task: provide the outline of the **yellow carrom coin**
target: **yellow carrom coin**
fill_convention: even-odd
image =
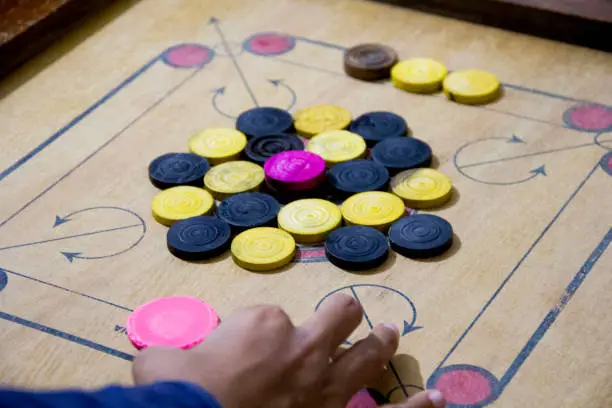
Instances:
[[[320,133],[337,130],[342,130],[349,126],[352,119],[351,113],[347,109],[332,105],[317,105],[297,111],[294,116],[294,125],[299,134],[305,137],[309,138]]]
[[[253,191],[257,191],[264,180],[265,175],[262,167],[256,164],[245,161],[234,161],[223,163],[213,167],[207,172],[204,178],[204,186],[212,195],[215,199],[222,200],[232,195],[245,192]]]
[[[293,259],[296,249],[295,239],[287,232],[277,228],[267,227],[260,227],[248,230],[241,233],[234,238],[231,245],[232,258],[236,264],[246,269],[254,271],[267,271],[277,269],[289,263]]]
[[[342,219],[342,215],[337,205],[331,202],[320,199],[302,199],[290,203],[282,208],[278,215],[278,226],[292,235],[296,242],[303,244],[310,244],[322,242],[325,240],[328,234],[341,225]]]
[[[442,83],[448,72],[446,67],[441,63],[432,59],[424,58],[411,58],[398,63],[391,69],[391,79],[394,86],[405,91],[417,93],[430,93],[438,91],[442,88]]]
[[[449,100],[464,104],[484,104],[492,101],[498,98],[500,94],[500,84],[497,78],[492,74],[488,72],[480,70],[463,70],[453,72],[446,77],[443,83],[443,90]]]
[[[425,209],[437,207],[447,202],[452,196],[452,183],[451,179],[440,171],[428,168],[406,170],[399,173],[391,179],[391,190],[398,196],[404,200],[407,207],[418,209]]]
[[[360,158],[364,156],[367,148],[365,140],[358,134],[344,130],[338,130],[321,133],[311,139],[308,144],[306,150],[316,154],[324,159],[328,167],[341,162]]]
[[[190,138],[188,144],[189,151],[204,157],[213,165],[218,164],[237,159],[247,144],[247,137],[241,132],[237,130],[229,128],[210,128],[197,133]]]
[[[164,225],[171,226],[176,222],[188,218],[210,214],[214,207],[214,200],[211,194],[205,190],[201,188],[189,186],[177,186],[162,191],[155,196],[152,201],[152,214],[155,220]]]
[[[405,215],[405,205],[401,198],[391,193],[374,191],[355,194],[345,200],[341,207],[341,212],[345,222],[349,225],[357,225],[370,226],[376,228],[381,231],[386,232],[392,223]]]

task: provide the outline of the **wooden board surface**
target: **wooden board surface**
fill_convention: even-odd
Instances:
[[[130,310],[157,296],[194,295],[212,303],[223,317],[238,307],[261,302],[281,304],[298,324],[330,293],[341,290],[359,298],[371,322],[393,322],[405,329],[398,355],[393,361],[398,377],[391,375],[377,386],[394,400],[414,392],[441,377],[450,398],[462,390],[451,382],[460,371],[478,384],[470,402],[485,394],[498,407],[610,407],[611,352],[609,346],[612,270],[612,169],[612,55],[367,1],[260,1],[255,9],[247,0],[212,2],[147,0],[117,4],[0,83],[2,136],[0,187],[0,348],[4,383],[32,386],[95,386],[111,382],[130,382],[130,360],[135,352],[122,329]],[[295,263],[275,274],[255,274],[238,268],[227,255],[209,263],[191,264],[174,259],[165,248],[165,230],[150,215],[150,201],[157,191],[148,181],[146,169],[150,159],[170,151],[185,151],[188,137],[198,130],[214,126],[233,126],[236,114],[257,104],[295,110],[323,102],[344,106],[355,115],[374,110],[389,110],[405,116],[414,135],[432,145],[438,168],[453,178],[457,191],[451,204],[434,212],[451,221],[458,237],[448,256],[422,263],[394,256],[378,271],[363,275],[347,273],[325,262],[319,248],[304,249]],[[504,98],[485,107],[468,107],[448,101],[443,95],[414,95],[397,90],[390,83],[365,83],[346,77],[342,71],[343,50],[354,43],[380,41],[397,49],[402,58],[424,56],[439,59],[451,69],[478,68],[494,72],[504,84]],[[353,341],[368,330],[366,321],[352,337]]]
[[[551,39],[612,52],[612,2],[605,0],[469,0],[378,0],[383,2],[453,17],[477,23]]]
[[[81,22],[83,18],[108,4],[113,0],[0,0],[0,78],[4,76],[33,56],[39,53]]]

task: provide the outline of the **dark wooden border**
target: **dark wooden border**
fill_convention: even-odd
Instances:
[[[5,37],[0,37],[0,78],[5,76],[31,58],[41,52],[57,40],[66,34],[85,18],[92,13],[113,2],[115,0],[57,0],[50,8],[48,0],[28,0],[24,1],[12,0],[0,0],[0,33]]]
[[[612,48],[612,0],[373,0],[379,2],[402,6],[418,10],[523,33],[568,43],[611,52]]]

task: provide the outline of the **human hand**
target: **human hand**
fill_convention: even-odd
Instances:
[[[351,397],[367,384],[377,381],[398,347],[399,331],[394,325],[380,325],[374,328],[371,334],[347,349],[340,349],[341,344],[360,324],[363,314],[358,302],[350,296],[339,294],[333,296],[312,316],[303,325],[295,327],[282,308],[274,306],[256,306],[239,310],[229,317],[200,344],[189,350],[153,347],[147,348],[136,357],[133,367],[134,380],[137,384],[177,380],[198,384],[217,398],[224,408],[260,407],[271,408],[345,408]],[[441,408],[445,403],[438,391],[419,393],[404,403],[386,408]]]

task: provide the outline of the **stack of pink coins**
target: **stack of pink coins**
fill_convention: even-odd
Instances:
[[[324,181],[326,176],[326,165],[324,159],[318,155],[307,151],[285,151],[272,156],[265,162],[264,167],[266,182],[270,188],[278,192],[301,192],[314,189]]]

